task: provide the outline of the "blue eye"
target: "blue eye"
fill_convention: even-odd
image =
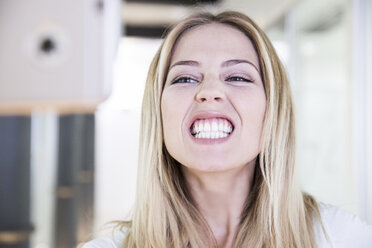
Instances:
[[[232,77],[228,77],[226,80],[226,81],[233,82],[247,82],[251,83],[254,81],[252,80],[244,77],[238,76],[230,76]]]
[[[175,78],[177,79],[173,80],[171,84],[182,83],[188,84],[189,83],[197,83],[198,81],[190,77],[181,77],[179,78]]]

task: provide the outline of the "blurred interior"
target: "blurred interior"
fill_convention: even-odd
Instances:
[[[33,107],[31,111],[12,112],[0,94],[0,141],[0,182],[0,247],[62,248],[77,247],[87,240],[111,232],[109,222],[127,218],[134,200],[136,180],[137,152],[142,95],[149,65],[161,42],[161,38],[169,26],[199,9],[215,12],[226,10],[238,10],[253,18],[264,30],[272,41],[289,74],[296,107],[298,177],[303,190],[312,194],[320,201],[351,211],[372,225],[372,53],[372,2],[367,0],[212,0],[205,1],[180,0],[126,0],[119,6],[121,34],[113,66],[108,68],[108,80],[112,81],[111,92],[108,98],[87,108],[63,108],[63,112],[56,107]],[[5,221],[8,203],[12,198],[10,187],[18,187],[13,182],[18,180],[27,184],[28,194],[27,207],[20,210],[28,221],[12,225]],[[13,151],[16,157],[26,154],[23,161],[25,173],[14,173],[21,176],[9,181],[11,169],[4,158],[8,155],[3,151]],[[25,144],[15,144],[10,149],[6,139],[21,139]],[[0,71],[0,92],[10,82],[5,80]],[[97,8],[105,8],[106,0],[92,1]],[[0,1],[0,14],[7,9],[9,1]],[[0,16],[0,48],[2,38],[1,27],[3,21]],[[3,56],[0,67],[8,65]],[[10,128],[17,136],[9,137]],[[82,169],[78,172],[73,169],[75,165]],[[16,131],[28,129],[26,133]],[[22,153],[18,149],[30,150]],[[86,168],[79,165],[82,160]]]

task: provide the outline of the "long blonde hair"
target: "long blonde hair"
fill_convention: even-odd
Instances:
[[[316,246],[313,228],[313,217],[319,218],[319,211],[316,201],[309,195],[302,193],[296,183],[295,176],[295,133],[293,103],[289,83],[284,69],[271,43],[263,31],[249,18],[241,13],[229,11],[215,15],[208,13],[199,13],[188,18],[173,27],[166,36],[150,66],[143,99],[137,186],[136,198],[131,220],[122,222],[122,226],[127,227],[126,236],[123,247],[128,248],[159,248],[170,247],[178,248],[191,247],[195,248],[215,246],[216,242],[206,222],[196,207],[188,191],[178,162],[171,157],[164,145],[161,112],[161,97],[173,50],[177,42],[185,32],[195,27],[212,23],[221,23],[235,27],[245,34],[252,42],[258,55],[267,101],[266,111],[261,141],[261,148],[257,159],[253,185],[241,217],[240,225],[233,247],[265,247],[282,248],[301,247],[312,248]],[[201,237],[202,233],[210,239],[207,244]]]

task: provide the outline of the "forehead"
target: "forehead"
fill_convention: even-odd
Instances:
[[[191,30],[185,32],[180,38],[175,46],[173,55],[171,59],[173,61],[181,59],[203,59],[207,58],[222,59],[232,59],[230,58],[248,59],[258,66],[258,58],[257,53],[251,41],[243,32],[232,26],[225,24],[215,23],[211,23],[192,28]]]

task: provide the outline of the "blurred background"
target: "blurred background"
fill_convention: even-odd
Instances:
[[[207,0],[82,0],[78,1],[18,0],[1,0],[0,5],[0,248],[64,248],[77,247],[87,240],[110,233],[109,221],[126,219],[134,202],[141,102],[146,77],[149,65],[158,48],[167,27],[198,10],[217,12],[224,10],[238,10],[253,18],[265,31],[273,43],[290,76],[296,109],[298,176],[303,189],[312,194],[321,202],[334,205],[352,212],[372,225],[372,4],[371,0]]]

